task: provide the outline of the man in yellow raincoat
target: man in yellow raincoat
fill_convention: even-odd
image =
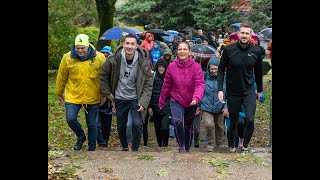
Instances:
[[[100,101],[100,85],[99,76],[102,65],[106,59],[103,54],[95,50],[94,46],[89,43],[89,37],[84,34],[79,34],[75,39],[75,45],[73,49],[67,53],[63,55],[58,71],[56,83],[56,94],[59,101],[64,102],[66,110],[66,119],[69,126],[77,136],[77,141],[74,147],[74,150],[81,150],[82,146],[86,139],[85,133],[78,120],[78,114],[81,108],[84,108],[87,126],[88,128],[88,151],[93,151],[96,149],[97,129],[97,119],[96,117],[98,113]]]

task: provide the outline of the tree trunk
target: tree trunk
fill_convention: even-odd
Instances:
[[[107,30],[113,27],[113,19],[115,11],[115,6],[116,0],[96,0],[97,11],[99,20],[100,28],[99,37],[100,38],[103,33]],[[109,39],[108,41],[104,40],[99,40],[99,38],[97,44],[96,46],[97,50],[103,49],[101,48],[106,45],[110,45],[111,41]]]

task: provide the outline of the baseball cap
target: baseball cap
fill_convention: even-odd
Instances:
[[[110,46],[104,46],[102,50],[99,52],[106,53],[104,52],[112,53],[112,50]]]

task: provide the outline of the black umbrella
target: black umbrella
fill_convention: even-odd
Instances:
[[[272,39],[272,28],[264,28],[266,29],[262,29],[258,34],[262,35],[264,38],[268,39]]]
[[[164,30],[160,29],[151,29],[147,31],[150,33],[155,34],[156,34],[160,36],[169,36],[171,35]]]
[[[191,51],[190,55],[200,57],[219,57],[220,55],[218,51],[218,50],[213,47],[209,45],[199,44],[192,44],[194,45],[190,45],[190,51]]]

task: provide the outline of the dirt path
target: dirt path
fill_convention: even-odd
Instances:
[[[177,152],[177,144],[174,139],[169,141],[169,146],[165,148],[156,147],[153,123],[149,124],[149,143],[147,148],[141,147],[138,152],[123,152],[120,147],[97,148],[95,152],[87,152],[85,147],[80,151],[65,151],[66,156],[53,160],[58,163],[65,163],[71,166],[81,167],[76,172],[78,179],[86,180],[101,179],[107,180],[108,179],[126,179],[130,180],[141,179],[168,179],[172,180],[207,179],[238,179],[267,180],[272,179],[272,153],[270,153],[268,148],[254,148],[254,153],[247,155],[243,155],[240,153],[232,154],[228,153],[228,148],[223,148],[217,149],[213,152],[206,152],[204,148],[203,137],[200,137],[200,148],[191,148],[190,153],[181,154]]]

